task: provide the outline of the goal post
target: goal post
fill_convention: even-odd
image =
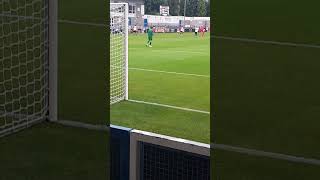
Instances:
[[[48,120],[53,121],[57,121],[58,119],[58,0],[48,0],[49,2],[49,105]]]
[[[110,3],[110,105],[124,100],[128,100],[128,3]]]
[[[31,0],[27,1],[7,0],[1,0],[0,3],[0,137],[13,133],[31,126],[44,120],[57,120],[57,7],[58,0]]]

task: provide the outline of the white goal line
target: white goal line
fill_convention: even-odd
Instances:
[[[156,70],[151,69],[137,68],[133,67],[131,68],[127,68],[130,70],[143,71],[152,72],[161,73],[172,74],[179,75],[192,76],[201,77],[210,78],[210,76],[208,75],[195,74],[189,73],[174,72],[170,71],[166,71]],[[124,67],[111,66],[111,67],[116,68],[123,69]]]
[[[199,110],[195,109],[180,107],[176,106],[163,104],[151,102],[142,101],[140,100],[128,99],[129,102],[132,102],[137,103],[150,105],[163,107],[175,109],[181,110],[185,111],[194,112],[205,114],[210,114],[210,112],[208,111]]]
[[[74,121],[70,120],[59,120],[57,121],[52,121],[52,123],[60,124],[66,126],[74,127],[78,128],[82,128],[90,130],[103,131],[109,131],[109,126],[107,124],[103,125],[96,124],[92,124],[81,122]]]
[[[149,69],[137,68],[127,68],[130,70],[144,71],[151,72],[163,73],[170,74],[180,75],[191,76],[201,77],[210,78],[210,76],[206,75],[195,74],[175,72],[166,71],[156,70]]]
[[[208,52],[200,51],[191,51],[175,50],[170,50],[170,52],[182,53],[186,53],[197,54],[210,55],[210,50],[206,51]],[[151,51],[157,51],[161,52],[168,53],[168,51],[166,51],[158,49],[151,49]],[[130,47],[132,48],[129,47],[129,50],[142,49],[140,48],[134,48]]]

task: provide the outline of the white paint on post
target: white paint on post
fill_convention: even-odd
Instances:
[[[125,7],[125,77],[126,75],[125,80],[125,100],[128,100],[128,34],[129,36],[128,31],[129,31],[128,26],[128,5],[126,2]]]

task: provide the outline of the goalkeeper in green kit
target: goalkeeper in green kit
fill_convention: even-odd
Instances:
[[[146,45],[148,47],[152,47],[152,45],[153,31],[151,27],[147,29],[148,41]]]

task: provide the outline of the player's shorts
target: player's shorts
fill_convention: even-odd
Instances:
[[[152,36],[148,36],[148,40],[151,41],[152,41]]]

